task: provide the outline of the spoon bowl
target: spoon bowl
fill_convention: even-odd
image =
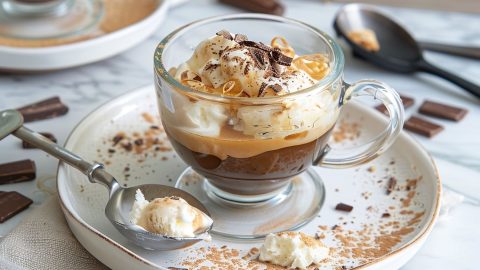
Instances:
[[[120,187],[113,192],[105,208],[105,214],[119,232],[131,241],[140,246],[146,249],[159,250],[169,250],[183,248],[187,247],[207,238],[211,227],[205,229],[197,232],[195,237],[171,237],[153,233],[146,231],[141,227],[130,222],[130,212],[135,199],[136,192],[139,188],[144,195],[146,200],[150,201],[156,198],[175,196],[180,197],[192,206],[209,215],[207,209],[195,197],[184,191],[170,186],[155,184],[148,184],[125,188]]]
[[[333,26],[338,36],[343,37],[352,49],[354,55],[359,57],[383,68],[397,72],[406,73],[412,73],[418,71],[424,71],[443,78],[459,86],[473,95],[480,98],[480,86],[470,81],[432,64],[426,61],[423,56],[422,48],[406,29],[371,5],[359,4],[348,4],[341,8],[335,17]],[[374,31],[380,47],[379,51],[370,51],[366,49],[349,39],[348,35],[351,31],[366,29]]]
[[[127,188],[122,188],[115,178],[105,170],[101,164],[97,163],[90,163],[66,149],[54,143],[40,134],[33,131],[23,126],[23,117],[20,112],[13,110],[0,111],[0,140],[5,137],[11,134],[29,143],[77,169],[88,177],[88,180],[92,183],[98,183],[107,187],[109,191],[109,200],[105,209],[105,215],[120,233],[133,243],[146,249],[155,250],[170,250],[187,247],[207,238],[212,226],[196,232],[195,237],[172,237],[149,232],[137,225],[130,222],[130,213],[135,200],[135,194],[138,188],[141,190],[147,200],[152,200],[156,198],[176,196],[182,198],[192,206],[209,215],[208,211],[198,200],[188,193],[184,191],[173,187],[157,184],[150,184],[135,186]]]
[[[416,63],[422,60],[422,53],[420,48],[412,36],[402,27],[397,23],[371,6],[359,4],[350,4],[343,7],[337,14],[334,23],[334,28],[338,35],[344,37],[353,50],[356,55],[385,68],[399,72],[412,72],[417,70]],[[380,50],[376,52],[369,51],[352,41],[348,37],[348,33],[353,30],[370,29],[375,33],[380,46]]]

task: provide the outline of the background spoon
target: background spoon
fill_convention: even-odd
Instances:
[[[151,184],[122,188],[115,178],[105,170],[101,164],[97,163],[90,163],[64,148],[52,142],[43,136],[23,126],[23,117],[17,110],[7,110],[0,113],[0,140],[11,134],[29,143],[77,169],[87,176],[91,183],[97,183],[105,185],[109,190],[109,200],[105,209],[105,214],[118,231],[131,241],[137,245],[147,249],[160,250],[169,250],[187,247],[206,238],[212,226],[202,231],[198,232],[195,237],[169,237],[148,232],[139,226],[130,223],[130,211],[135,199],[135,193],[137,189],[141,190],[147,200],[151,200],[155,198],[171,196],[181,197],[191,205],[203,212],[209,215],[208,211],[198,200],[188,193],[179,189],[168,186],[156,184]]]
[[[360,57],[381,67],[398,72],[409,73],[417,71],[422,71],[437,75],[461,87],[475,96],[480,98],[480,87],[472,82],[458,76],[448,71],[442,69],[426,61],[423,56],[421,47],[414,39],[404,28],[372,6],[360,4],[350,4],[344,6],[337,14],[334,21],[334,28],[338,35],[346,39],[347,43],[352,47],[355,55]],[[375,53],[367,50],[348,39],[347,35],[350,31],[360,29],[370,29],[375,32],[381,49]]]

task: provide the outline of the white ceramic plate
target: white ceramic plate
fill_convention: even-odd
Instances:
[[[57,46],[37,48],[18,48],[14,47],[0,46],[0,70],[30,72],[55,70],[68,68],[82,65],[102,60],[110,57],[126,50],[134,46],[152,34],[162,22],[166,15],[167,10],[172,6],[185,0],[158,0],[158,7],[152,14],[139,22],[119,30],[100,37],[75,43]]]
[[[399,138],[389,151],[374,161],[357,168],[340,170],[317,168],[325,183],[326,199],[318,217],[302,228],[302,232],[322,238],[324,243],[331,248],[332,258],[321,265],[319,269],[337,269],[342,266],[357,269],[397,269],[407,262],[418,250],[430,232],[438,214],[441,185],[434,163],[426,151],[403,131]],[[183,267],[189,269],[197,269],[204,265],[212,265],[220,269],[250,269],[256,265],[260,269],[267,268],[247,255],[251,249],[261,247],[261,241],[232,241],[213,236],[213,242],[205,242],[186,249],[166,252],[147,251],[130,244],[115,229],[104,216],[104,210],[107,200],[107,193],[104,187],[89,183],[85,176],[64,164],[60,164],[57,184],[63,210],[69,225],[76,237],[87,250],[112,269],[163,269],[167,267]],[[105,162],[107,169],[113,173],[121,183],[129,186],[151,182],[173,185],[176,178],[186,166],[169,148],[164,133],[157,133],[160,141],[165,142],[161,151],[156,151],[152,148],[139,154],[124,151],[117,146],[112,146],[112,138],[120,131],[130,134],[142,133],[159,122],[149,123],[142,114],[146,113],[157,118],[156,100],[153,85],[129,93],[111,101],[88,115],[72,132],[65,146],[87,159]],[[385,118],[374,110],[358,104],[349,104],[344,109],[339,124],[346,131],[346,136],[337,136],[338,142],[333,146],[346,146],[359,143],[374,137],[385,125]],[[339,201],[355,206],[351,213],[340,212],[334,209]],[[397,178],[397,188],[390,195],[386,195],[386,187],[391,177]],[[126,165],[131,168],[128,172],[123,171]],[[116,149],[113,155],[107,149]]]

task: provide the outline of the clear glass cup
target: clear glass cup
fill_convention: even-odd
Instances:
[[[178,179],[177,187],[185,189],[197,196],[207,206],[215,221],[213,232],[226,236],[241,238],[256,238],[272,232],[296,228],[303,225],[316,215],[323,201],[323,186],[319,176],[311,169],[312,165],[340,168],[355,166],[370,161],[382,153],[393,143],[403,126],[404,110],[398,94],[386,84],[372,80],[363,80],[350,85],[343,81],[344,58],[342,50],[335,41],[322,31],[301,22],[281,17],[259,14],[239,14],[212,18],[194,22],[178,29],[162,40],[155,51],[155,80],[162,123],[171,142],[178,155],[191,167]],[[314,85],[300,91],[280,96],[258,97],[228,97],[198,91],[190,88],[177,81],[168,71],[189,60],[198,44],[223,29],[236,33],[245,34],[251,40],[268,44],[274,36],[283,36],[295,50],[297,55],[321,53],[328,58],[330,69],[329,74]],[[370,96],[381,101],[389,111],[390,119],[388,126],[376,139],[347,153],[328,147],[328,140],[343,105],[349,100],[359,96]],[[305,204],[318,206],[299,211],[289,224],[259,231],[258,226],[276,217],[265,216],[265,211],[278,212]],[[191,186],[191,179],[201,179],[201,184],[196,188]],[[243,229],[238,229],[239,221]]]

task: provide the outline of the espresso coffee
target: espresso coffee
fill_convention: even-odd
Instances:
[[[211,184],[222,190],[235,194],[246,195],[254,195],[272,192],[286,185],[291,178],[305,171],[325,148],[332,129],[331,129],[316,139],[310,142],[269,151],[251,157],[243,158],[228,157],[222,160],[216,156],[193,151],[180,143],[169,133],[167,128],[167,134],[178,155],[197,172],[207,178]]]

